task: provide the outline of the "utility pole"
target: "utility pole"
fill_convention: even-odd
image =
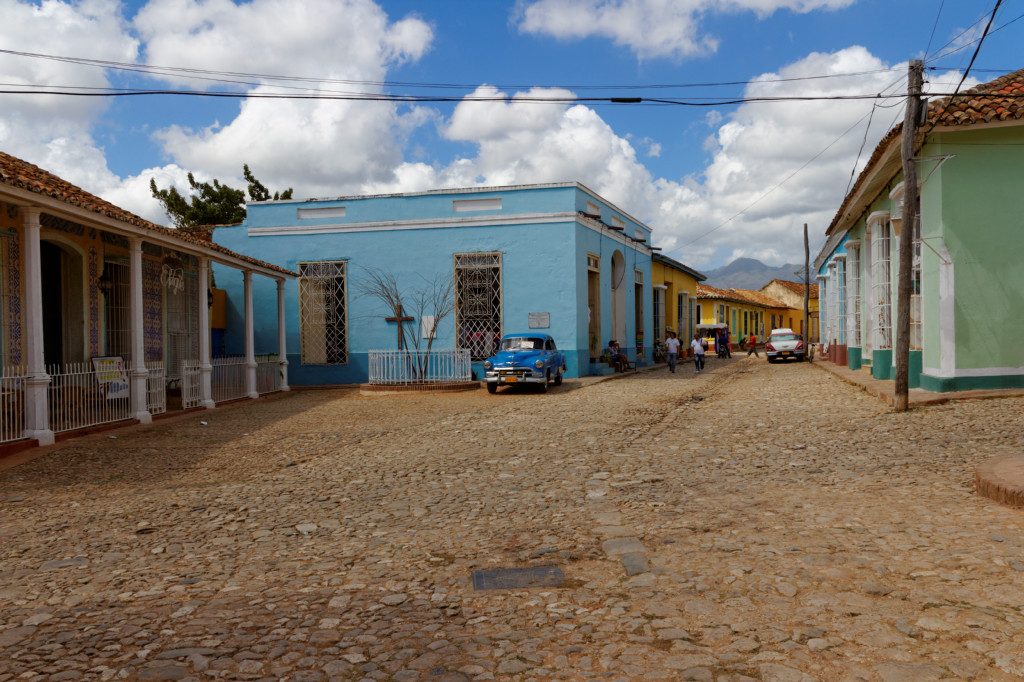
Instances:
[[[803,232],[805,253],[804,274],[804,295],[803,318],[803,326],[805,345],[805,355],[813,360],[813,356],[810,352],[811,335],[809,324],[809,253],[808,226],[805,222]]]
[[[917,172],[914,158],[915,150],[915,139],[920,118],[921,96],[923,84],[923,61],[911,59],[908,72],[908,96],[902,133],[901,150],[904,189],[902,215],[902,225],[899,244],[899,257],[895,359],[896,364],[894,406],[896,412],[906,411],[908,407],[909,377],[910,318],[911,280],[914,235],[916,226],[918,199]]]

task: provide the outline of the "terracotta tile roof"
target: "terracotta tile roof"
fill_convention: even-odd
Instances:
[[[1024,119],[1024,68],[958,94],[955,98],[949,97],[929,103],[927,116],[923,131],[928,131],[937,126],[962,126],[1007,121],[1018,121]],[[831,234],[862,187],[876,170],[882,157],[893,141],[900,137],[903,123],[899,123],[883,137],[874,150],[867,163],[836,213],[826,233]]]
[[[778,284],[789,290],[802,296],[804,292],[804,284],[801,282],[796,282],[778,279],[773,279],[769,284],[769,285],[773,283]],[[818,284],[813,282],[810,286],[809,297],[813,299],[818,298]]]
[[[294,272],[235,252],[187,233],[155,224],[148,221],[87,192],[63,179],[34,165],[0,151],[0,185],[6,185],[49,197],[91,213],[95,213],[157,235],[164,240],[178,241],[193,246],[198,246],[205,250],[217,252],[263,268],[296,277]]]
[[[698,299],[724,300],[763,307],[779,307],[783,308],[787,306],[759,292],[739,289],[721,289],[698,283],[696,289]]]
[[[751,303],[761,306],[773,308],[788,308],[787,305],[758,291],[738,289],[730,289],[730,291]]]
[[[1024,68],[990,82],[965,91],[954,98],[945,98],[929,105],[928,125],[966,125],[1023,119],[1024,115]]]

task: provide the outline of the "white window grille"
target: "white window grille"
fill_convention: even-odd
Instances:
[[[454,255],[456,342],[458,349],[470,349],[472,360],[482,360],[492,355],[497,348],[502,334],[502,273],[500,252],[464,253]]]
[[[127,361],[131,358],[130,307],[130,271],[129,264],[123,261],[105,260],[103,274],[109,285],[103,295],[105,335],[104,354],[108,356],[117,356]]]
[[[665,290],[654,287],[653,294],[653,317],[654,333],[657,340],[665,340]]]
[[[847,344],[846,331],[846,313],[845,306],[846,302],[847,274],[846,259],[841,259],[837,261],[836,271],[835,292],[835,315],[837,331],[837,339],[840,344]]]
[[[0,228],[0,368],[6,363],[10,329],[10,311],[12,307],[7,281],[8,275],[8,249],[7,242],[11,235]],[[0,435],[0,442],[2,442],[2,435]]]
[[[888,221],[877,225],[872,240],[872,258],[874,270],[872,280],[872,314],[875,338],[874,349],[892,348],[891,303],[891,225]]]
[[[919,350],[923,347],[922,334],[922,310],[921,287],[921,263],[922,249],[920,215],[919,211],[914,220],[913,233],[910,311],[910,349]]]
[[[196,279],[193,273],[178,272],[180,286],[166,286],[165,307],[167,344],[166,349],[166,369],[168,380],[180,380],[183,362],[195,358],[192,350],[193,326],[193,303],[196,297]]]
[[[687,293],[679,293],[677,296],[677,327],[676,329],[677,337],[684,340],[692,336],[689,332],[689,302]]]
[[[818,276],[819,284],[819,300],[820,330],[823,335],[823,343],[829,343],[831,339],[828,298],[828,276]]]
[[[859,248],[849,249],[848,265],[847,298],[848,321],[847,326],[849,338],[849,345],[860,348],[861,342],[861,293],[860,252]]]
[[[347,311],[347,261],[320,261],[299,264],[300,348],[302,364],[343,364],[348,362]]]

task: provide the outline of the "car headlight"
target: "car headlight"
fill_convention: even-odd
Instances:
[[[535,362],[535,366],[537,369],[541,369],[542,368],[544,363],[543,362],[542,360],[538,360]]]
[[[482,364],[486,370],[490,370],[493,366],[491,362],[490,361],[486,361]]]

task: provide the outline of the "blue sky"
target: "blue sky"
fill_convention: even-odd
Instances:
[[[239,185],[243,162],[273,190],[292,186],[299,197],[579,180],[655,229],[654,242],[675,258],[700,269],[711,269],[744,255],[775,265],[802,259],[802,224],[810,224],[813,249],[845,194],[851,172],[858,170],[884,132],[902,116],[899,100],[843,101],[725,104],[703,107],[568,102],[571,98],[631,96],[677,99],[902,93],[908,58],[926,58],[928,88],[946,93],[958,82],[996,1],[876,0],[450,0],[428,3],[409,0],[184,0],[44,2],[0,1],[0,46],[5,50],[138,65],[204,70],[203,80],[147,70],[135,71],[0,53],[0,73],[7,90],[114,88],[251,93],[359,92],[384,95],[440,94],[456,101],[410,103],[193,97],[175,95],[93,98],[32,94],[0,94],[0,149],[30,161],[153,221],[168,223],[148,191],[149,179],[186,190],[186,172]],[[965,87],[1020,69],[1024,0],[1004,0]],[[543,103],[517,102],[516,93],[564,101]],[[498,101],[464,101],[475,94]],[[677,87],[724,82],[729,86]],[[283,82],[268,76],[302,77]]]

